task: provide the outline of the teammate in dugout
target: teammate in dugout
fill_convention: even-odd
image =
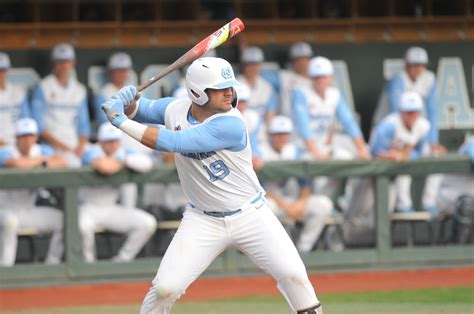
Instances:
[[[127,238],[112,261],[119,262],[132,261],[142,248],[153,235],[157,227],[157,222],[151,214],[124,202],[124,193],[120,193],[118,188],[111,186],[102,186],[98,187],[84,187],[80,188],[79,228],[81,233],[83,253],[85,261],[89,263],[96,261],[95,242],[95,231],[98,226],[118,233],[126,234]],[[91,166],[94,170],[103,175],[114,175],[125,167],[140,172],[149,171],[153,165],[151,158],[147,155],[122,147],[121,140],[122,133],[109,123],[105,122],[98,129],[98,144],[87,149],[83,155],[83,164]],[[116,204],[120,198],[120,205]]]
[[[36,206],[37,189],[19,189],[0,190],[0,266],[13,266],[15,262],[18,240],[17,231],[22,228],[32,228],[37,229],[39,233],[44,234],[48,233],[52,235],[50,240],[47,254],[45,260],[45,264],[60,264],[64,249],[63,240],[63,214],[59,209],[47,206]],[[29,118],[18,119],[15,125],[16,145],[0,149],[0,167],[24,169],[31,169],[41,167],[55,168],[60,167],[66,167],[66,160],[55,154],[52,148],[46,145],[37,144],[38,136],[38,128],[36,122]]]
[[[299,251],[303,253],[310,252],[318,240],[325,225],[325,218],[332,215],[333,203],[330,198],[324,195],[316,195],[311,193],[311,180],[307,180],[292,178],[287,179],[265,182],[264,186],[267,192],[268,201],[270,207],[279,219],[289,219],[293,223],[300,221],[304,224],[299,237],[296,242],[296,246]],[[261,156],[264,161],[299,160],[302,158],[302,150],[290,141],[293,130],[293,124],[290,118],[282,115],[274,117],[268,126],[269,140],[261,145]]]
[[[235,107],[237,100],[233,89],[237,85],[231,65],[222,58],[200,58],[192,63],[186,72],[186,83],[189,99],[164,98],[153,100],[142,98],[135,102],[136,88],[128,85],[105,103],[103,108],[112,124],[147,146],[158,150],[176,153],[176,166],[183,190],[189,202],[180,226],[162,260],[156,276],[142,304],[141,313],[169,313],[173,304],[221,252],[228,248],[235,248],[241,251],[263,270],[271,274],[277,281],[277,285],[294,313],[322,313],[322,308],[308,278],[305,267],[294,245],[281,224],[266,203],[263,190],[252,167],[251,152],[248,133],[240,113]],[[149,123],[162,125],[155,128],[141,123]]]
[[[62,43],[57,45],[53,48],[51,56],[54,66],[54,73],[44,77],[32,93],[32,115],[38,124],[41,138],[49,143],[61,155],[67,159],[71,167],[80,167],[80,157],[87,145],[90,134],[90,125],[86,90],[85,86],[78,81],[75,76],[74,71],[76,57],[74,49],[70,44]]]

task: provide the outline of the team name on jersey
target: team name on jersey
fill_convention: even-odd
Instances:
[[[197,160],[203,160],[208,158],[216,154],[215,150],[210,152],[196,153],[181,153],[182,156],[190,158]]]

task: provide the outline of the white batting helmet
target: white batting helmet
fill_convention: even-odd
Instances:
[[[221,58],[207,57],[195,60],[189,67],[186,74],[185,82],[188,95],[193,102],[199,105],[204,105],[210,100],[206,93],[206,89],[225,89],[231,87],[233,88],[239,84],[234,75],[233,69],[229,62]],[[236,98],[232,102],[235,108]]]

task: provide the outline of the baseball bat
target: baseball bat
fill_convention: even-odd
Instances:
[[[244,30],[245,26],[239,18],[235,18],[201,41],[170,65],[164,69],[158,74],[142,84],[138,88],[138,92],[140,92],[147,88],[154,83],[172,72],[197,59],[206,53],[206,52],[219,46],[229,39],[240,33],[240,32]],[[139,93],[136,94],[139,98]]]

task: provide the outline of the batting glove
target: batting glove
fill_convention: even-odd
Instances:
[[[132,104],[135,100],[135,96],[137,95],[137,88],[131,85],[127,85],[129,86],[125,86],[119,90],[118,94],[117,94],[123,103],[125,110],[127,110]]]
[[[101,105],[102,110],[104,111],[111,124],[118,128],[124,121],[128,119],[124,112],[124,104],[122,100],[117,96],[119,95],[114,95],[112,98],[108,99],[105,103]]]

